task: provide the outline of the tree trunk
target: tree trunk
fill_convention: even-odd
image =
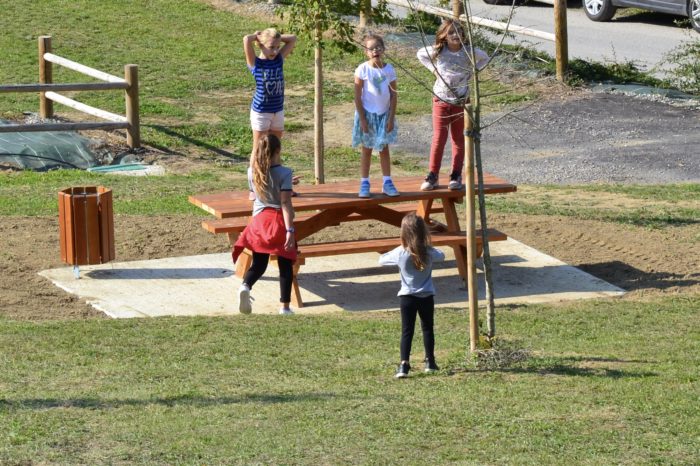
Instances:
[[[315,90],[314,117],[314,151],[315,173],[315,184],[324,184],[324,163],[323,116],[323,79],[322,56],[322,49],[320,45],[322,32],[319,25],[317,26],[316,33],[315,62],[315,79],[314,86]]]
[[[476,263],[476,241],[475,208],[474,165],[473,119],[471,112],[471,107],[467,105],[464,110],[465,130],[465,172],[464,176],[466,193],[465,223],[466,227],[467,257],[467,281],[469,320],[470,352],[476,351],[479,336],[478,313],[478,293]]]
[[[368,26],[371,22],[371,0],[360,0],[359,25],[360,28],[364,28]]]
[[[459,18],[464,12],[464,10],[463,5],[461,0],[452,0],[452,14],[454,19],[459,19]]]

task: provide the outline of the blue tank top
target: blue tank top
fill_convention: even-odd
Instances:
[[[274,113],[283,110],[284,94],[283,58],[279,55],[271,60],[256,57],[254,66],[250,70],[254,77],[256,85],[256,88],[251,107],[255,111],[259,113]]]

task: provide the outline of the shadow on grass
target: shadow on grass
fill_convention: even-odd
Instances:
[[[122,399],[78,398],[59,399],[55,398],[39,399],[26,399],[14,400],[0,399],[0,409],[34,409],[38,410],[59,408],[111,409],[127,406],[139,406],[160,405],[172,407],[179,406],[189,406],[200,407],[235,404],[257,403],[264,404],[276,404],[328,400],[338,397],[333,393],[308,393],[295,395],[285,394],[250,394],[237,397],[209,397],[185,395],[172,397],[136,399],[132,398]]]
[[[496,348],[477,351],[475,361],[476,367],[475,372],[494,372],[512,374],[530,374],[548,376],[566,376],[607,378],[616,379],[657,377],[657,373],[644,370],[624,370],[617,367],[605,367],[605,365],[612,366],[620,366],[624,364],[653,364],[654,361],[598,357],[594,356],[542,357],[532,356],[529,350],[523,349],[509,341]]]
[[[617,379],[628,378],[642,378],[659,376],[657,373],[646,371],[626,371],[617,369],[581,367],[563,364],[552,364],[550,365],[526,368],[509,368],[497,370],[497,371],[507,373],[526,373],[542,375],[554,375],[584,377],[600,377]]]
[[[231,152],[212,145],[203,141],[184,134],[165,126],[157,125],[142,125],[151,128],[156,131],[181,140],[198,147],[203,148],[230,159],[233,161],[247,161],[249,157],[239,154],[235,154]]]

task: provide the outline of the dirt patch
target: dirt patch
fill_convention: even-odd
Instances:
[[[631,292],[629,296],[634,298],[664,294],[700,293],[700,227],[694,225],[660,230],[654,230],[595,221],[573,220],[569,218],[516,215],[493,215],[490,225],[506,232],[514,238]],[[102,314],[37,274],[40,270],[64,266],[59,257],[57,219],[52,217],[5,217],[0,225],[0,273],[4,277],[0,286],[0,314],[5,318],[36,321],[41,320],[101,317]],[[225,252],[229,249],[224,235],[211,235],[200,227],[201,218],[193,216],[163,216],[159,217],[117,216],[115,220],[117,262]],[[328,229],[320,240],[347,235],[348,231],[335,231]],[[386,233],[377,224],[368,224],[357,230],[378,229],[367,234]]]

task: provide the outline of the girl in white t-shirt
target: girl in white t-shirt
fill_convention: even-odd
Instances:
[[[430,153],[429,172],[421,186],[421,190],[431,190],[438,187],[438,177],[448,132],[452,140],[452,163],[448,188],[452,190],[463,190],[462,175],[465,152],[464,129],[464,105],[469,102],[469,84],[474,68],[480,70],[487,65],[490,57],[482,50],[471,46],[460,23],[449,19],[441,25],[437,32],[434,46],[420,48],[417,53],[418,60],[435,75],[436,79],[433,89],[433,104],[432,111],[433,133]],[[472,49],[476,63],[472,63]]]
[[[352,147],[362,146],[361,163],[361,179],[359,197],[370,198],[370,185],[369,176],[372,150],[379,151],[380,163],[383,179],[382,192],[388,196],[398,196],[399,194],[391,179],[391,166],[389,144],[396,142],[397,132],[395,117],[397,99],[395,70],[391,64],[384,63],[382,58],[385,48],[383,38],[377,35],[369,34],[362,41],[368,60],[357,67],[354,77],[354,100],[356,109],[352,134]]]

